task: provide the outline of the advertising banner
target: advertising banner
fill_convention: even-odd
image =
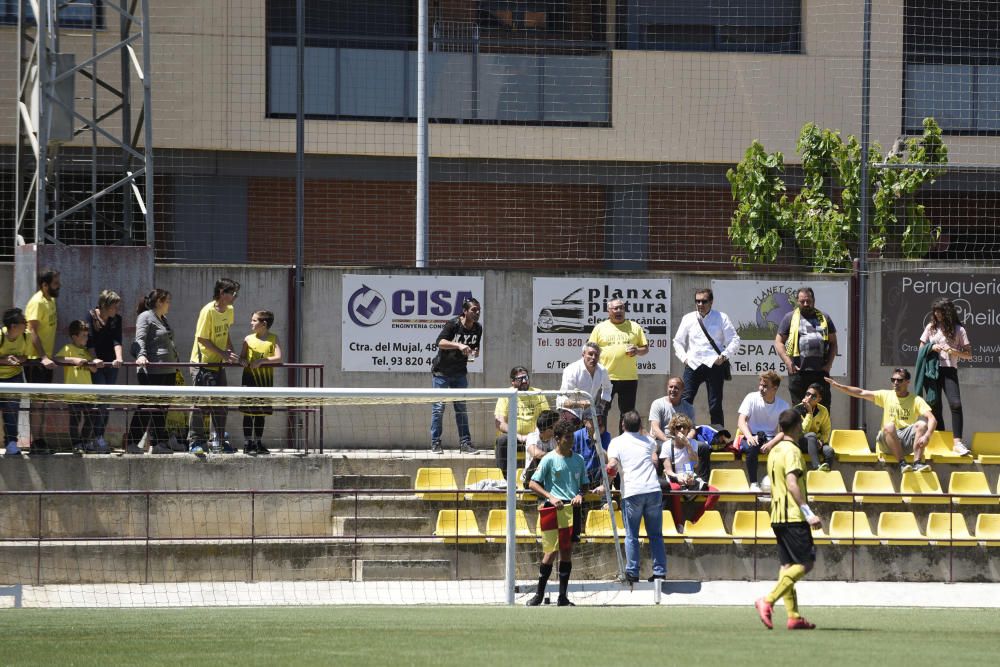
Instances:
[[[720,310],[729,316],[741,339],[741,345],[737,356],[731,360],[733,375],[754,375],[772,369],[782,375],[788,374],[785,366],[774,347],[775,339],[782,319],[796,308],[797,289],[804,284],[800,282],[737,280],[712,280],[712,288],[715,298],[713,308]],[[831,376],[846,376],[848,372],[849,281],[818,281],[804,286],[813,288],[816,299],[816,307],[831,319],[837,331],[839,352],[831,370]]]
[[[626,318],[642,325],[651,348],[647,356],[639,357],[637,363],[639,375],[668,373],[671,335],[670,306],[671,279],[617,279],[533,278],[533,290],[534,334],[532,348],[532,372],[560,372],[569,364],[580,358],[582,346],[587,341],[594,326],[607,318],[607,302],[616,298],[626,301]]]
[[[881,363],[888,366],[912,366],[915,362],[921,335],[931,317],[931,305],[938,298],[948,298],[954,303],[960,322],[967,332],[972,346],[973,360],[960,362],[964,366],[987,368],[1000,368],[1000,276],[962,273],[901,273],[886,273],[882,278]]]
[[[430,372],[432,361],[436,353],[436,338],[446,322],[462,313],[462,304],[467,297],[476,297],[481,303],[485,285],[481,276],[452,276],[430,277],[411,275],[345,275],[343,277],[342,332],[342,370],[378,372]],[[469,373],[482,373],[483,365],[481,356],[467,365]],[[488,345],[489,334],[484,323],[487,307],[483,304],[484,317],[479,320],[484,328],[484,339]]]

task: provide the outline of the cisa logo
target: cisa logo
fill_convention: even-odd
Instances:
[[[352,294],[348,302],[348,314],[352,321],[360,327],[370,327],[379,323],[384,319],[386,312],[386,301],[382,294],[366,285],[362,286]]]

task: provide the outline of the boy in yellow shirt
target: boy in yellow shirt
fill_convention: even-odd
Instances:
[[[95,370],[104,366],[104,362],[99,359],[95,360],[86,347],[89,331],[87,323],[81,320],[75,320],[70,323],[68,331],[71,342],[63,346],[55,356],[55,361],[64,368],[64,384],[92,384],[92,375]],[[69,432],[74,454],[80,455],[85,451],[97,451],[90,441],[92,433],[92,418],[93,406],[80,403],[70,403]],[[106,445],[103,451],[97,452],[106,454],[111,451]]]
[[[23,365],[31,351],[32,345],[26,333],[27,321],[22,310],[18,308],[10,308],[3,313],[2,321],[3,327],[0,331],[0,383],[24,383]],[[0,402],[4,432],[3,444],[6,456],[19,456],[21,451],[18,445],[18,421],[20,405],[19,398]]]
[[[273,387],[274,368],[263,364],[281,362],[282,352],[277,336],[269,331],[274,321],[274,314],[270,311],[263,310],[253,313],[250,324],[252,333],[246,336],[243,342],[240,359],[244,367],[242,378],[242,386],[253,387]],[[257,406],[240,406],[243,413],[244,453],[252,456],[269,454],[270,450],[262,444],[265,416],[272,414],[272,407],[264,405]]]

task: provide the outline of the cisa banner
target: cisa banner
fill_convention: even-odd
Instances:
[[[848,321],[849,305],[849,281],[817,281],[803,285],[798,282],[739,280],[713,280],[714,308],[726,313],[730,318],[741,340],[739,352],[732,362],[733,375],[754,375],[771,369],[784,376],[788,372],[774,348],[775,339],[783,318],[795,309],[798,289],[804,286],[812,288],[816,298],[816,307],[831,320],[838,334],[838,355],[833,364],[830,375],[838,377],[846,376],[848,371],[849,327]]]
[[[432,361],[437,352],[436,341],[438,334],[447,321],[461,314],[464,300],[472,296],[481,302],[483,314],[479,321],[484,329],[480,358],[468,364],[469,373],[481,373],[483,368],[482,355],[488,348],[489,334],[485,322],[487,307],[483,302],[484,283],[481,276],[353,275],[346,273],[343,277],[342,332],[342,370],[349,371],[430,373]]]

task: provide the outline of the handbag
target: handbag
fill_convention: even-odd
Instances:
[[[705,326],[701,317],[698,317],[698,323],[709,342],[718,355],[722,355],[722,352],[714,340],[709,334]],[[728,381],[732,380],[731,364],[728,358],[721,364],[722,368],[724,381]]]

